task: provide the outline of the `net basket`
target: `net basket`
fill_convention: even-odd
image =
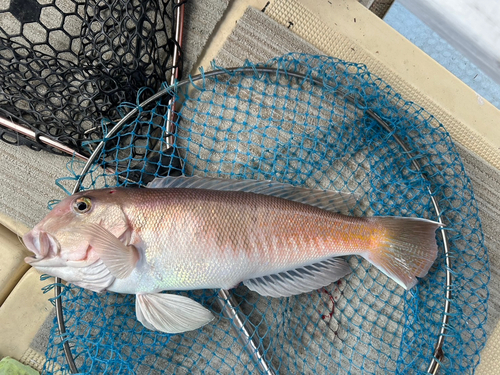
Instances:
[[[83,180],[82,189],[101,187],[144,185],[157,176],[183,174],[238,179],[273,180],[314,189],[330,189],[356,193],[360,199],[349,214],[359,216],[399,215],[443,220],[447,236],[447,252],[442,236],[438,235],[439,255],[428,275],[407,292],[359,256],[347,257],[353,272],[336,283],[316,291],[287,298],[265,298],[241,286],[231,290],[239,314],[252,334],[264,361],[275,374],[425,374],[434,357],[442,374],[473,373],[486,339],[484,325],[486,320],[489,276],[488,259],[471,183],[449,135],[434,117],[418,106],[405,100],[380,79],[369,73],[365,66],[321,56],[289,54],[261,65],[247,63],[244,67],[205,73],[165,89],[145,104],[124,104],[120,107],[128,114],[117,134],[109,134],[91,169]],[[52,330],[44,373],[49,374],[68,369],[61,344],[67,341],[80,373],[161,374],[259,373],[262,369],[245,347],[220,307],[218,292],[213,290],[182,292],[213,311],[217,319],[199,330],[173,335],[147,330],[135,319],[134,295],[99,294],[67,285],[60,296],[64,312],[66,333],[61,337],[55,324]],[[168,99],[171,94],[178,104],[176,130],[172,148],[168,148]],[[80,179],[82,165],[75,159],[68,165],[73,174],[58,181],[60,185]],[[438,218],[431,196],[436,200],[441,212]],[[436,353],[436,344],[441,338],[442,345]]]

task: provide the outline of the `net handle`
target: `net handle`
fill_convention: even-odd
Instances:
[[[69,147],[45,135],[38,134],[34,131],[23,126],[15,123],[7,119],[0,117],[0,125],[1,125],[7,128],[25,136],[33,140],[54,148],[67,154],[72,155],[82,160],[88,160],[88,158]]]
[[[77,193],[80,189],[83,181],[100,154],[107,140],[115,136],[128,121],[139,112],[139,108],[143,108],[154,102],[163,96],[168,95],[177,89],[192,83],[212,77],[237,73],[248,75],[255,75],[256,73],[282,75],[299,79],[304,81],[308,80],[319,86],[323,85],[322,81],[299,72],[283,71],[278,68],[258,67],[236,67],[216,70],[192,76],[162,90],[152,96],[133,109],[114,126],[91,154],[82,170],[73,190],[73,194]],[[443,346],[448,324],[451,305],[451,285],[452,281],[451,266],[451,259],[446,232],[441,229],[440,233],[443,241],[446,267],[446,286],[444,310],[440,331],[434,349],[433,358],[430,363],[427,372],[434,375],[438,372],[440,364],[444,357]],[[421,171],[421,167],[416,158],[412,158],[411,148],[399,137],[395,133],[393,128],[374,111],[367,109],[366,114],[375,120],[382,128],[386,130],[411,159],[411,164],[416,171]],[[62,307],[61,298],[55,299],[57,320],[61,336],[66,333],[64,318]],[[78,373],[68,341],[64,341],[63,345],[65,354],[72,373]],[[262,371],[263,356],[258,350],[254,342],[246,347],[257,351],[250,353],[252,358],[257,361],[258,365]],[[439,206],[430,187],[427,187],[439,223],[443,224]],[[226,299],[225,308],[229,310],[224,313],[230,316],[239,316],[230,299]],[[352,105],[356,106],[356,100],[354,96],[342,92],[341,87],[334,90],[341,94]],[[244,325],[243,320],[237,318],[236,325],[238,321],[243,324],[240,328],[249,341],[253,342],[253,338],[249,336],[248,331]],[[55,292],[58,297],[61,293],[60,278],[56,278]],[[273,374],[272,370],[266,364],[268,374]],[[430,180],[422,174],[425,179]]]

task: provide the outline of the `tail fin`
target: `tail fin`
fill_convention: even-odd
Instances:
[[[424,219],[414,218],[392,217],[377,217],[372,219],[386,230],[385,240],[379,246],[363,256],[372,263],[384,273],[406,289],[409,289],[418,283],[416,277],[424,277],[428,272],[437,257],[436,229],[442,226],[440,223]]]

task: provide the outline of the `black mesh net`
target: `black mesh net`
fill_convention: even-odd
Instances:
[[[140,87],[148,87],[157,91],[170,74],[174,44],[173,34],[175,5],[173,0],[5,0],[0,2],[0,79],[3,84],[0,88],[0,116],[8,118],[33,130],[38,135],[46,135],[83,154],[89,155],[88,141],[102,138],[112,120],[121,117],[117,108],[121,102],[136,102]],[[56,152],[42,143],[18,138],[18,134],[0,127],[0,139],[10,143],[27,145],[36,150],[43,148]]]

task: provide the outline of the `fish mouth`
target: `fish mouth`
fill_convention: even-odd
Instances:
[[[23,241],[28,250],[30,250],[35,255],[30,257],[26,257],[25,260],[28,264],[32,264],[36,263],[45,259],[49,259],[57,257],[59,253],[60,247],[58,242],[53,236],[46,232],[40,230],[38,233],[31,231],[23,236]]]

